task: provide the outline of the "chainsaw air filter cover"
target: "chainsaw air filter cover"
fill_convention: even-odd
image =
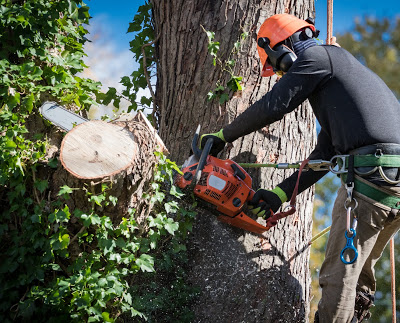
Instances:
[[[183,175],[178,177],[175,184],[182,189],[193,187],[194,195],[215,206],[218,211],[227,216],[234,217],[240,213],[250,194],[252,185],[252,180],[245,170],[236,163],[231,160],[222,160],[209,155],[200,177],[197,183],[191,183],[194,179],[197,167],[197,164],[191,165],[182,170]]]

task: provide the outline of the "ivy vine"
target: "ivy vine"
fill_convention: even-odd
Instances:
[[[224,60],[217,54],[220,48],[220,44],[218,41],[214,41],[215,33],[210,31],[205,30],[203,26],[202,28],[207,35],[208,41],[208,51],[213,58],[213,64],[214,66],[218,65],[223,73],[227,73],[229,77],[228,81],[225,86],[219,81],[217,81],[215,89],[207,94],[208,100],[219,99],[219,104],[223,104],[228,101],[230,97],[230,93],[235,93],[243,90],[241,83],[243,77],[235,75],[234,69],[236,62],[233,58],[238,52],[240,48],[242,42],[247,38],[248,34],[247,32],[243,32],[240,36],[239,40],[236,41],[229,55],[228,59]]]
[[[188,305],[197,292],[186,285],[184,267],[186,258],[184,241],[190,230],[194,212],[180,207],[181,192],[173,186],[167,191],[163,183],[171,181],[173,171],[179,171],[175,164],[162,155],[157,156],[159,160],[151,190],[145,198],[151,200],[154,206],[147,221],[146,229],[139,232],[134,209],[123,215],[121,223],[114,223],[101,212],[103,206],[117,204],[118,200],[110,194],[110,187],[103,183],[96,195],[83,187],[72,188],[65,185],[51,189],[58,191],[58,198],[50,199],[50,176],[59,165],[58,158],[47,159],[48,135],[52,126],[42,120],[37,109],[48,97],[67,106],[76,106],[81,110],[87,110],[92,104],[112,102],[117,106],[120,98],[111,87],[107,93],[100,93],[100,83],[76,75],[86,67],[83,61],[87,30],[83,26],[89,23],[89,8],[80,0],[59,1],[55,0],[0,0],[0,256],[0,317],[2,322],[16,321],[103,321],[112,322],[124,314],[141,320],[156,321],[157,316],[184,321],[190,319]],[[83,190],[86,194],[88,209],[69,209],[67,199],[76,190]],[[132,102],[135,96],[130,91],[146,85],[138,72],[131,80],[123,79]],[[71,253],[71,246],[76,243],[83,247],[78,257]],[[142,43],[154,37],[146,27],[143,35]],[[142,23],[147,27],[150,22],[143,17]],[[168,286],[162,279],[168,275]],[[151,57],[151,47],[145,51]],[[143,104],[150,105],[150,101],[143,100]],[[81,228],[75,231],[70,228]]]

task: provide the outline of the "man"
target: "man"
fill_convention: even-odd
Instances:
[[[377,160],[382,156],[390,155],[395,159],[400,153],[400,103],[380,78],[360,63],[347,51],[337,46],[317,46],[314,38],[317,32],[311,19],[304,21],[285,13],[269,17],[261,27],[258,34],[258,50],[262,64],[262,76],[270,76],[276,73],[283,76],[265,96],[251,106],[231,123],[216,133],[202,136],[202,145],[209,136],[215,139],[213,155],[222,150],[226,142],[231,142],[278,120],[308,99],[321,126],[316,147],[308,158],[328,160],[337,155],[375,156]],[[332,215],[332,226],[327,246],[325,259],[320,272],[320,283],[322,294],[315,322],[360,322],[369,315],[368,309],[373,303],[375,289],[374,266],[387,243],[400,227],[400,218],[397,214],[400,207],[399,161],[389,164],[361,164],[351,157],[345,160],[347,172],[342,179],[346,184],[339,189]],[[294,173],[272,190],[259,189],[250,204],[254,205],[253,213],[266,219],[291,197],[299,173]],[[347,209],[351,207],[349,214],[359,219],[354,243],[358,251],[358,258],[352,264],[347,260],[349,255],[344,256],[342,261],[340,255],[346,244],[345,232],[353,233],[346,224]],[[299,193],[310,187],[328,172],[311,170],[302,173],[300,178]],[[352,186],[355,181],[356,186],[352,195]]]

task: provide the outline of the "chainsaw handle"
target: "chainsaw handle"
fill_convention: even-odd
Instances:
[[[192,148],[191,146],[194,155],[195,155],[199,160],[202,152],[200,148],[198,146],[198,140],[200,132],[200,130],[201,126],[199,124],[196,130],[195,134],[192,141]]]
[[[252,189],[251,188],[247,199],[247,203],[252,200],[256,192]],[[270,217],[271,217],[275,214],[274,213],[272,209],[271,207],[270,210],[270,215],[271,213]],[[261,199],[260,198],[259,203],[264,202],[265,202],[265,201]]]
[[[203,150],[198,150],[202,152],[201,153],[198,165],[197,166],[194,178],[194,180],[193,180],[195,184],[196,185],[200,179],[201,175],[201,173],[206,163],[207,159],[208,156],[211,150],[214,140],[215,139],[209,138],[206,142],[205,146],[204,146]]]

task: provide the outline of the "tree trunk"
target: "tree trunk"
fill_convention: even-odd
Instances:
[[[171,153],[171,158],[181,164],[189,155],[191,139],[198,124],[202,124],[202,133],[214,132],[230,122],[254,102],[262,97],[277,82],[276,78],[261,78],[260,73],[261,69],[256,48],[256,33],[265,19],[274,14],[284,12],[286,3],[290,5],[288,12],[304,19],[314,14],[314,4],[312,0],[241,1],[225,0],[170,1],[152,0],[155,34],[160,36],[156,49],[157,57],[157,78],[156,97],[160,118],[160,134]],[[191,236],[190,251],[191,284],[201,287],[201,295],[193,307],[197,322],[298,322],[307,321],[310,297],[310,278],[308,265],[309,251],[307,244],[310,238],[312,223],[312,189],[299,195],[298,212],[282,221],[261,238],[219,222],[210,214],[199,214]],[[238,162],[292,162],[304,159],[311,151],[315,143],[315,124],[311,108],[307,102],[280,121],[236,141],[225,153],[224,157],[233,159]],[[220,54],[225,60],[243,31],[249,32],[249,36],[242,44],[236,57],[235,74],[243,77],[242,82],[244,89],[240,94],[233,95],[228,102],[221,105],[216,101],[207,101],[207,92],[215,90],[217,82],[225,85],[228,78],[218,65],[214,66],[207,48],[207,36],[202,27],[206,30],[215,32],[215,41],[220,42]],[[256,169],[249,172],[254,181],[253,188],[271,188],[280,183],[290,172],[279,170]]]

